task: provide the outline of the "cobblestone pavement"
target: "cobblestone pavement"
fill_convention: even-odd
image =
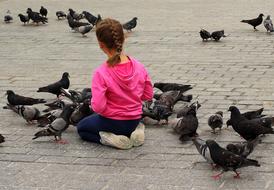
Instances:
[[[87,38],[82,38],[80,34],[71,32],[65,20],[59,22],[54,15],[57,10],[66,10],[71,7],[78,11],[87,10],[95,14],[99,13],[105,17],[112,17],[124,22],[135,16],[139,17],[137,29],[126,39],[126,51],[144,63],[148,69],[154,82],[159,81],[184,83],[193,85],[193,89],[188,92],[198,98],[202,105],[198,113],[200,125],[198,131],[202,139],[212,138],[224,145],[229,142],[242,141],[231,128],[224,128],[220,135],[212,135],[207,124],[208,115],[223,109],[226,120],[229,115],[226,111],[229,105],[236,104],[243,111],[264,107],[267,114],[274,115],[273,101],[274,97],[273,65],[274,61],[274,35],[267,35],[263,26],[258,26],[259,32],[253,32],[252,27],[239,22],[242,19],[255,18],[260,13],[274,15],[274,2],[270,0],[241,0],[237,1],[225,0],[171,0],[167,1],[159,0],[103,0],[83,1],[71,0],[62,1],[50,0],[46,1],[38,0],[0,0],[0,15],[2,19],[8,8],[15,20],[10,24],[0,23],[0,63],[1,67],[0,84],[0,107],[6,103],[5,90],[12,89],[21,94],[50,99],[55,97],[44,93],[36,93],[37,88],[60,78],[63,71],[69,72],[71,76],[71,89],[89,87],[92,70],[105,59],[103,53],[99,50],[94,32],[89,33]],[[6,142],[0,145],[0,189],[41,190],[53,189],[64,190],[89,189],[95,190],[128,189],[148,190],[217,189],[274,189],[274,135],[266,136],[251,157],[260,161],[262,167],[256,168],[251,167],[241,169],[242,179],[234,180],[231,172],[227,172],[220,180],[213,180],[211,176],[219,171],[212,171],[210,167],[197,152],[192,142],[182,144],[168,126],[147,125],[145,145],[125,151],[83,142],[78,136],[74,127],[70,127],[63,137],[71,142],[67,145],[58,145],[46,138],[35,141],[31,140],[33,134],[40,129],[28,124],[13,113],[0,109],[0,133],[6,136]],[[38,26],[22,26],[17,16],[18,12],[24,12],[29,6],[38,11],[42,5],[49,9],[49,24]],[[224,29],[230,36],[218,42],[202,43],[198,31],[203,27],[210,31]]]

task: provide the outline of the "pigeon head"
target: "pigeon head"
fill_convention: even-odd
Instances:
[[[33,12],[31,8],[27,8],[27,12],[25,13],[29,13],[28,14],[32,12]]]
[[[68,78],[70,76],[68,72],[64,72],[62,76],[62,78]]]
[[[222,111],[218,111],[217,113],[216,111],[216,114],[221,115],[223,118],[223,112]]]
[[[239,109],[235,106],[230,106],[228,110],[229,111],[232,113],[239,113],[240,115],[240,113]]]
[[[266,20],[270,20],[270,15],[268,15],[266,19]]]
[[[261,13],[259,16],[259,17],[263,17],[265,15]]]
[[[12,90],[8,90],[6,91],[6,95],[10,96],[8,95],[14,95],[15,94]]]
[[[157,83],[154,83],[153,87],[160,88],[165,84],[161,83],[155,82]]]
[[[136,21],[136,20],[139,18],[135,17],[132,19]]]
[[[226,147],[227,150],[234,153],[237,152],[237,147],[233,144],[228,144]]]

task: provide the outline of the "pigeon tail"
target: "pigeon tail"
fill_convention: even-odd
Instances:
[[[250,159],[246,159],[246,161],[245,159],[241,167],[245,167],[250,166],[260,167],[260,165],[257,160]]]
[[[35,134],[33,135],[36,136],[31,139],[33,140],[43,136],[51,136],[52,135],[52,131],[48,130],[50,129],[45,129],[43,130],[42,130],[38,132]]]
[[[240,22],[247,23],[250,21],[248,20],[243,20]]]

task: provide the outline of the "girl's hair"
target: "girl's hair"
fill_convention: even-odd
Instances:
[[[107,64],[108,62],[109,66],[113,66],[121,61],[120,57],[123,47],[124,39],[124,35],[122,26],[120,22],[116,20],[108,18],[106,19],[104,19],[97,24],[96,27],[96,34],[98,41],[103,42],[101,43],[105,44],[108,49],[112,49],[116,50],[116,53],[111,57],[107,60]]]

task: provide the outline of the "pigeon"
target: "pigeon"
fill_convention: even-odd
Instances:
[[[255,147],[260,143],[261,143],[261,139],[258,137],[254,139],[254,140],[242,142],[243,143],[232,144],[232,143],[227,145],[226,148],[228,150],[234,153],[235,154],[239,155],[245,158],[247,158],[248,155],[252,153]]]
[[[211,37],[212,38],[216,41],[218,41],[223,37],[228,37],[224,34],[224,30],[222,30],[218,31],[212,32]]]
[[[63,144],[67,143],[66,141],[62,140],[61,136],[64,131],[69,127],[69,119],[75,108],[75,105],[71,105],[64,107],[63,111],[59,117],[55,119],[52,123],[47,125],[47,129],[42,130],[34,134],[33,140],[44,136],[54,136],[57,143]]]
[[[61,114],[63,110],[61,109],[54,109],[56,110],[52,110],[48,112],[43,115],[42,115],[37,119],[37,123],[38,123],[37,127],[44,127],[53,122],[56,118],[60,117]]]
[[[85,34],[91,31],[93,27],[92,25],[85,25],[87,26],[82,26],[76,29],[76,31],[77,31],[82,34],[83,37],[87,36]]]
[[[76,13],[73,9],[70,8],[69,11],[69,15],[75,20],[79,21],[79,20],[84,18],[83,14]]]
[[[71,29],[74,30],[78,30],[76,29],[82,26],[86,26],[91,24],[87,23],[76,21],[69,15],[67,15],[67,17],[68,23]]]
[[[180,118],[187,115],[188,111],[193,108],[194,109],[198,110],[201,106],[202,105],[197,102],[195,102],[190,105],[184,107],[180,109],[177,113],[177,118]]]
[[[207,162],[213,166],[214,163],[210,155],[209,149],[206,143],[207,142],[201,139],[196,137],[197,138],[192,138],[192,140],[195,146],[198,151],[204,158]]]
[[[15,105],[6,104],[8,105],[2,108],[7,109],[13,110],[16,113],[24,118],[27,122],[27,123],[31,123],[33,122],[31,121],[38,120],[40,116],[40,111],[36,108],[32,106],[17,105],[13,106]]]
[[[68,16],[62,11],[58,11],[57,10],[56,15],[59,21],[60,18],[65,18]]]
[[[69,75],[69,73],[68,72],[64,72],[61,79],[60,80],[56,82],[43,87],[41,87],[36,91],[39,92],[46,92],[51,93],[57,95],[57,97],[59,97],[61,93],[61,88],[63,88],[68,89],[70,84]]]
[[[18,16],[20,19],[20,21],[24,23],[25,26],[25,23],[29,23],[30,18],[29,17],[28,15],[18,14]]]
[[[79,124],[77,123],[79,122],[84,118],[94,113],[94,112],[90,107],[90,100],[86,99],[80,106],[78,106],[72,114],[70,118],[70,123],[73,125]]]
[[[95,26],[96,25],[101,21],[102,21],[102,18],[100,14],[98,14],[96,22]]]
[[[63,109],[65,106],[74,104],[74,102],[69,99],[67,99],[63,98],[63,99],[60,100],[60,99],[55,100],[52,102],[47,103],[44,105],[50,107],[44,110],[43,111],[43,112],[47,112],[53,110],[59,109]]]
[[[274,131],[272,127],[271,127],[274,121],[274,118],[271,117],[267,119],[263,118],[253,119],[249,120],[240,114],[240,112],[238,108],[234,106],[230,106],[228,111],[232,112],[231,113],[231,120],[232,128],[243,138],[248,141],[253,140],[259,136],[259,135],[266,134],[274,134]]]
[[[40,10],[40,14],[45,17],[47,17],[48,12],[47,9],[42,6],[41,6]]]
[[[4,22],[6,23],[10,23],[13,19],[13,17],[9,15],[5,15],[4,18]]]
[[[181,135],[180,136],[179,140],[180,140],[183,142],[189,139],[189,137],[193,137],[198,136],[197,132],[196,131],[198,127],[198,119],[196,115],[197,110],[197,106],[198,105],[190,107],[188,110],[182,117],[173,119],[171,125],[175,132],[176,132]],[[199,102],[195,103],[198,104],[198,103]]]
[[[14,93],[15,92],[11,90],[7,90],[6,92],[8,103],[11,105],[32,105],[41,103],[45,103],[47,102],[43,99],[38,99],[27,97],[22,96]]]
[[[158,88],[159,89],[163,92],[175,90],[181,91],[181,93],[183,93],[191,89],[192,89],[191,85],[186,85],[175,83],[168,83],[156,82],[158,83],[154,83],[154,87]]]
[[[257,160],[249,159],[247,159],[243,157],[233,153],[219,146],[220,145],[213,140],[207,140],[206,143],[207,147],[208,146],[210,154],[210,156],[214,163],[222,168],[222,172],[219,174],[212,176],[215,179],[219,179],[221,175],[225,172],[229,171],[233,171],[236,173],[236,177],[235,175],[234,178],[238,178],[240,177],[240,173],[237,172],[237,169],[244,167],[253,166],[260,167],[260,165]]]
[[[205,41],[206,39],[206,41],[211,38],[211,34],[207,31],[203,29],[200,30],[200,35],[203,41]]]
[[[268,33],[269,32],[274,32],[272,20],[271,19],[269,14],[266,19],[264,21],[264,23],[263,23]]]
[[[1,143],[5,142],[5,138],[1,133],[0,135],[0,143]]]
[[[147,117],[158,121],[159,124],[160,120],[166,120],[166,125],[168,122],[168,117],[172,115],[173,112],[171,111],[169,106],[168,106],[164,103],[158,100],[156,100],[152,109],[151,110],[147,110],[143,109],[143,111],[142,118]]]
[[[265,16],[261,13],[257,18],[248,20],[243,20],[240,22],[247,23],[253,26],[255,31],[257,31],[256,27],[260,25],[263,21],[263,16]]]
[[[221,130],[223,123],[223,112],[221,111],[216,112],[215,114],[210,116],[208,120],[208,124],[212,129],[214,134],[216,133],[215,130],[217,128],[219,128]]]
[[[38,26],[39,22],[42,22],[44,24],[48,22],[47,19],[48,18],[43,17],[37,12],[32,11],[31,7],[30,9],[29,7],[27,10],[28,17],[32,20],[33,20],[33,22],[37,23]]]
[[[135,28],[137,24],[137,17],[134,17],[133,19],[129,21],[122,25],[123,29],[124,29],[131,32],[133,28]]]
[[[265,108],[261,108],[259,109],[254,111],[250,111],[243,113],[240,114],[245,117],[245,118],[250,120],[253,119],[257,118],[261,118],[267,115],[262,115],[262,113],[264,109]],[[231,121],[229,118],[226,123],[227,127],[231,125]]]
[[[72,90],[68,90],[61,88],[61,92],[68,98],[74,102],[78,103],[82,103],[84,100],[88,99],[90,100],[92,96],[91,92],[91,88],[85,88],[80,92],[81,91]]]
[[[83,11],[82,13],[86,19],[87,19],[89,23],[93,25],[93,26],[96,25],[97,20],[98,18],[90,13],[86,11]]]

